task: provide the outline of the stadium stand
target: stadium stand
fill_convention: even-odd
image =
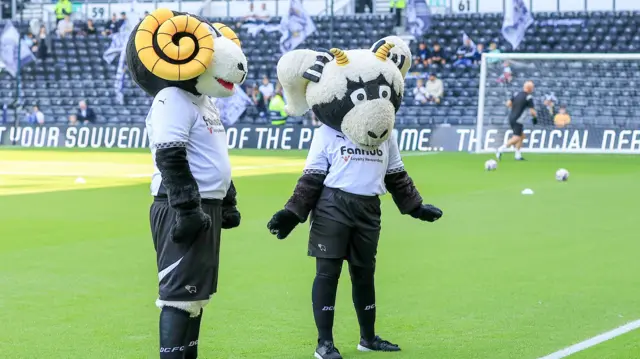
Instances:
[[[114,101],[115,64],[108,65],[102,58],[103,51],[109,46],[110,39],[100,34],[63,39],[53,38],[47,59],[24,67],[22,93],[26,106],[38,104],[50,123],[66,123],[81,99],[86,99],[97,114],[97,123],[143,123],[151,100],[126,77],[124,91],[126,105],[118,106]],[[586,122],[612,126],[640,125],[640,111],[633,108],[638,92],[636,84],[640,83],[640,64],[614,61],[541,62],[542,68],[516,70],[510,83],[487,81],[488,102],[486,111],[492,124],[505,122],[504,99],[527,78],[534,78],[538,84],[538,94],[553,92],[558,96],[559,102],[568,105],[576,126]],[[523,52],[577,53],[586,52],[617,53],[637,52],[640,48],[640,12],[565,12],[535,13],[536,23],[528,29],[526,39],[518,50]],[[478,64],[466,67],[455,67],[450,60],[446,65],[414,66],[408,79],[404,105],[399,112],[398,123],[407,125],[434,124],[471,125],[476,123],[479,79]],[[417,43],[423,41],[429,46],[436,42],[442,44],[445,54],[452,59],[462,42],[462,34],[466,33],[476,42],[487,46],[494,41],[504,53],[512,50],[500,33],[503,15],[473,13],[458,15],[434,15],[428,36],[411,45],[417,54]],[[335,18],[334,46],[346,48],[368,47],[373,40],[392,33],[394,18],[390,15],[365,14]],[[279,57],[279,32],[261,33],[254,38],[241,28],[237,30],[250,63],[250,72],[246,85],[257,83],[264,74],[275,80],[275,65]],[[412,90],[418,77],[424,77],[426,72],[435,73],[444,83],[445,94],[440,105],[414,105]],[[301,47],[328,48],[330,23],[328,15],[314,18],[318,30]],[[14,80],[6,73],[0,73],[0,104],[12,102]],[[241,121],[251,123],[265,120],[258,118],[256,109],[250,108]],[[502,71],[502,63],[490,66],[490,78],[498,79]],[[549,20],[576,20],[560,26],[548,25]],[[234,25],[233,19],[210,19]],[[96,27],[101,30],[105,24],[96,21]],[[29,24],[18,24],[25,31]],[[271,23],[278,23],[280,18],[272,18]]]

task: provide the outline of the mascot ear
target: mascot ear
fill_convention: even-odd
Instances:
[[[327,51],[315,51],[302,49],[291,51],[283,55],[278,62],[277,67],[277,76],[288,102],[285,109],[288,114],[294,116],[300,116],[307,112],[310,108],[306,98],[307,85],[311,82],[319,82],[326,63],[330,62],[334,58],[333,54]]]
[[[213,38],[208,24],[194,17],[187,14],[175,16],[172,10],[160,8],[146,16],[138,26],[134,34],[135,50],[140,61],[145,68],[154,75],[161,79],[169,81],[186,81],[200,76],[212,62],[213,56]]]
[[[404,78],[406,75],[411,65],[412,54],[407,44],[400,38],[396,36],[389,36],[377,41],[371,48],[371,52],[377,53],[383,45],[388,44],[392,45],[390,49],[387,53],[387,57],[395,63]]]

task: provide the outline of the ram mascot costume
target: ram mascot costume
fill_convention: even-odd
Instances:
[[[323,124],[315,131],[303,173],[285,207],[274,215],[267,225],[271,233],[283,239],[310,215],[310,231],[308,255],[316,258],[316,275],[312,289],[312,305],[318,333],[318,342],[314,356],[319,359],[338,359],[343,357],[334,345],[332,331],[338,282],[344,259],[348,262],[351,277],[353,301],[360,326],[360,341],[356,348],[361,351],[400,351],[399,346],[377,336],[375,330],[376,311],[374,277],[377,248],[380,232],[380,196],[389,191],[400,212],[421,220],[432,222],[442,217],[442,211],[431,205],[423,204],[421,197],[404,167],[393,131],[396,113],[401,104],[404,91],[404,79],[411,62],[411,53],[408,47],[400,38],[393,36],[378,40],[370,49],[342,50],[334,48],[328,51],[294,50],[284,55],[278,63],[277,74],[288,102],[286,110],[290,115],[302,115],[310,109]]]
[[[127,62],[133,81],[154,98],[146,123],[155,170],[152,179],[151,189],[154,199],[150,212],[151,231],[157,256],[159,297],[156,303],[160,310],[160,359],[197,359],[199,334],[203,308],[217,289],[221,229],[237,227],[240,222],[240,214],[236,207],[236,191],[231,180],[231,168],[228,154],[226,133],[212,98],[227,97],[233,95],[235,85],[243,83],[247,73],[247,61],[236,34],[223,24],[212,24],[196,16],[161,8],[146,16],[133,30],[126,48]]]

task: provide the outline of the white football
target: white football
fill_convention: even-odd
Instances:
[[[558,181],[567,181],[569,177],[569,171],[563,168],[561,168],[557,170],[555,176]]]
[[[497,161],[493,159],[490,159],[485,162],[485,170],[490,171],[496,170],[497,168]]]

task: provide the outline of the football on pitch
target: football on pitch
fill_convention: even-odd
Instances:
[[[497,168],[497,161],[492,159],[490,159],[485,162],[485,170],[490,171],[496,170]]]
[[[569,176],[569,171],[563,168],[561,168],[557,170],[555,176],[558,181],[567,181]]]

